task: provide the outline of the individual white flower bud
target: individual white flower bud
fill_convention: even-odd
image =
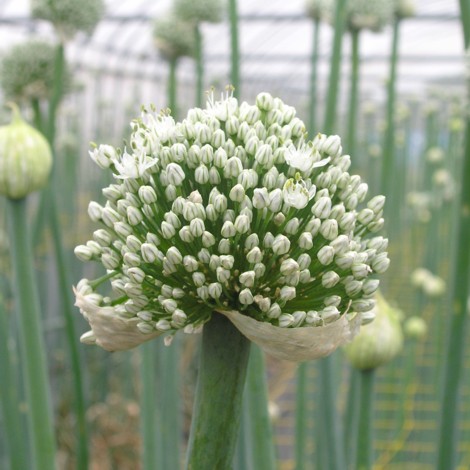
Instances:
[[[250,220],[248,216],[244,215],[239,215],[236,219],[234,225],[237,232],[242,234],[247,233],[250,229]]]
[[[216,255],[211,255],[210,258],[209,264],[209,268],[214,271],[220,266],[220,257]]]
[[[331,241],[337,238],[338,236],[338,224],[336,220],[334,219],[327,219],[322,222],[320,229],[320,234],[326,239]]]
[[[192,279],[196,287],[200,287],[203,286],[206,280],[205,275],[201,272],[194,272],[192,275]]]
[[[154,327],[149,323],[145,322],[138,322],[136,326],[139,331],[143,334],[150,334],[155,331]]]
[[[263,240],[263,247],[266,248],[271,248],[274,240],[274,237],[272,233],[271,232],[267,232],[264,237]]]
[[[287,253],[290,249],[290,242],[288,238],[286,236],[282,235],[277,235],[274,239],[272,243],[272,248],[273,252],[277,255],[282,255]]]
[[[225,221],[223,225],[221,231],[221,235],[225,238],[229,238],[235,236],[237,232],[237,230],[234,225],[231,221]]]
[[[172,288],[170,285],[163,284],[161,287],[161,293],[163,297],[164,298],[160,300],[163,301],[164,299],[165,298],[171,298],[172,296],[173,289]]]
[[[281,274],[285,276],[289,275],[300,270],[299,266],[297,262],[291,258],[285,260],[281,263],[280,270]]]
[[[256,104],[260,110],[264,111],[268,111],[272,110],[274,105],[274,101],[273,96],[268,93],[264,92],[257,94],[256,100]]]
[[[184,180],[185,178],[185,174],[183,170],[179,164],[175,163],[170,163],[166,168],[166,172],[168,180],[168,182],[172,185],[176,186],[180,186]]]
[[[176,308],[172,314],[172,320],[171,322],[173,327],[180,328],[184,326],[187,320],[187,316],[183,310]]]
[[[168,249],[166,253],[166,256],[170,262],[176,265],[182,263],[183,257],[180,252],[177,248],[173,246]]]
[[[140,210],[135,207],[131,206],[130,205],[127,209],[127,218],[130,225],[133,226],[139,225],[142,221],[143,220],[143,216]]]
[[[214,157],[213,162],[216,167],[220,168],[224,168],[227,163],[228,157],[227,158],[227,153],[224,149],[220,148],[214,153]]]
[[[209,180],[209,171],[206,165],[202,164],[196,168],[194,175],[195,181],[200,184],[206,184]]]
[[[144,271],[140,268],[136,267],[133,267],[128,269],[127,274],[131,281],[138,284],[142,284],[146,276]]]
[[[255,272],[253,271],[245,271],[247,272],[243,272],[239,277],[239,280],[241,284],[245,286],[250,288],[253,287],[255,280]]]
[[[380,281],[376,279],[368,279],[364,281],[362,288],[363,293],[368,296],[374,294],[377,290],[379,286]]]
[[[197,270],[198,268],[198,263],[195,257],[194,257],[190,255],[186,255],[183,259],[183,265],[186,271],[191,273]]]
[[[367,226],[368,230],[373,233],[375,233],[383,229],[384,225],[384,219],[382,218],[379,219],[374,221]]]
[[[300,224],[299,220],[297,217],[293,217],[295,218],[290,219],[286,225],[284,229],[286,234],[292,235],[296,234],[299,228]]]
[[[284,202],[282,190],[280,188],[276,188],[269,193],[269,208],[272,212],[276,212],[275,213],[280,211],[283,203]]]
[[[273,163],[273,152],[271,146],[267,144],[262,144],[264,145],[259,146],[256,152],[255,157],[256,162],[261,165],[267,167],[271,167]]]
[[[371,271],[371,268],[367,265],[368,264],[355,262],[352,266],[351,268],[353,276],[357,279],[363,279],[367,277]]]
[[[299,242],[299,247],[303,249],[304,250],[310,250],[313,246],[313,238],[311,233],[309,232],[304,232],[300,235],[299,239],[298,244]]]
[[[107,187],[102,189],[102,192],[106,199],[110,201],[115,202],[123,196],[120,185],[112,184],[111,185]]]
[[[340,313],[337,308],[336,306],[327,306],[319,312],[319,315],[322,320],[325,324],[331,323],[335,321],[340,317]]]
[[[214,186],[220,184],[221,182],[221,177],[219,173],[215,167],[211,167],[209,171],[209,183]]]
[[[326,271],[328,272],[324,273],[321,280],[323,287],[327,288],[331,288],[335,286],[339,282],[340,278],[340,277],[336,272],[332,271]]]
[[[322,324],[323,322],[318,312],[313,310],[311,310],[306,313],[305,322],[309,325],[317,326]]]
[[[230,271],[220,266],[216,268],[216,274],[217,280],[221,283],[226,283],[230,278]]]
[[[121,219],[120,215],[113,209],[109,207],[105,207],[102,211],[102,217],[101,217],[106,226],[110,228],[113,228],[114,224],[120,221]]]
[[[348,250],[349,246],[349,238],[348,236],[343,234],[344,235],[340,235],[330,242],[330,246],[335,250],[335,254],[342,254],[346,252]]]
[[[247,261],[252,264],[258,263],[262,261],[263,257],[263,255],[259,247],[254,247],[247,253],[246,257]]]
[[[161,225],[161,231],[163,238],[167,239],[167,240],[172,238],[174,237],[176,232],[174,226],[169,223],[165,221],[163,221]]]
[[[256,155],[259,145],[260,141],[258,137],[254,132],[254,129],[247,134],[248,139],[245,144],[245,150],[248,155]],[[253,130],[254,135],[250,135]]]
[[[335,253],[334,249],[330,246],[324,246],[318,251],[317,256],[318,259],[322,265],[326,266],[332,263],[335,255]]]
[[[246,238],[245,243],[245,248],[249,250],[255,247],[258,247],[259,245],[259,238],[257,234],[256,233],[252,233]]]
[[[356,216],[354,212],[348,212],[342,216],[339,222],[339,227],[344,231],[348,232],[354,229],[356,221]]]
[[[388,239],[380,236],[379,237],[375,237],[369,240],[367,245],[369,248],[376,249],[378,253],[385,251],[388,247]]]
[[[362,290],[363,286],[363,282],[355,279],[352,279],[345,283],[345,290],[348,295],[348,296],[352,297],[358,294]]]
[[[221,266],[225,268],[226,269],[232,269],[235,261],[234,257],[230,255],[221,255],[220,258]]]
[[[227,209],[227,199],[225,195],[220,194],[215,197],[214,202],[214,207],[217,212],[221,213],[226,211]]]
[[[235,157],[230,157],[227,161],[225,166],[223,170],[225,179],[226,178],[236,178],[240,174],[243,169],[243,166],[239,158]]]
[[[225,134],[223,130],[219,129],[217,129],[213,134],[211,143],[213,148],[218,148],[222,147],[225,143]]]
[[[150,322],[153,318],[153,316],[151,312],[147,311],[141,311],[137,313],[137,317],[141,319],[146,322]]]
[[[154,244],[150,243],[143,243],[141,247],[141,249],[142,259],[147,263],[153,264],[159,259],[158,255],[159,251]]]
[[[179,236],[183,242],[188,243],[188,244],[193,242],[194,240],[194,236],[191,231],[189,226],[183,226],[179,231]]]
[[[255,188],[253,194],[253,205],[256,209],[261,210],[270,205],[270,196],[267,189],[265,188]]]
[[[363,202],[365,199],[367,195],[368,191],[368,185],[365,183],[361,183],[356,190],[356,194],[359,202]]]
[[[352,311],[361,312],[366,312],[373,309],[375,305],[375,300],[373,299],[358,299],[353,301],[351,305],[351,309]]]
[[[170,151],[171,154],[174,161],[179,163],[184,161],[186,158],[187,154],[187,150],[184,144],[180,143],[176,143],[171,146]]]
[[[161,319],[156,322],[155,327],[158,330],[163,332],[171,330],[171,325],[169,321],[165,319]]]
[[[273,303],[269,309],[267,313],[267,317],[271,319],[275,319],[280,317],[281,313],[282,313],[281,308],[278,303]]]
[[[230,252],[231,245],[229,240],[225,238],[224,238],[219,242],[218,246],[218,250],[220,254],[225,255],[229,254]]]
[[[199,261],[205,264],[208,264],[210,261],[211,254],[210,253],[206,248],[202,248],[197,254]]]
[[[141,259],[139,255],[135,253],[130,252],[126,252],[123,257],[124,261],[128,266],[132,267],[136,267],[140,266],[141,262]]]
[[[368,208],[364,208],[359,213],[358,212],[357,219],[361,224],[366,225],[370,224],[375,219],[376,215],[372,210]]]
[[[217,283],[213,283],[209,284],[208,288],[208,292],[211,298],[212,297],[214,299],[219,299],[222,294],[222,287],[220,283],[216,282]]]
[[[281,300],[286,301],[293,300],[296,296],[296,288],[294,287],[288,286],[284,286],[280,289],[280,293],[279,295]]]
[[[259,278],[263,277],[266,271],[266,266],[262,263],[256,263],[254,266],[253,270],[254,270],[256,277],[256,278],[260,279]]]
[[[242,202],[244,199],[245,195],[245,191],[244,187],[240,184],[236,184],[230,191],[229,196],[230,199],[235,202]]]
[[[295,311],[292,315],[294,319],[294,322],[293,327],[299,327],[303,324],[306,319],[306,312],[304,311]]]
[[[230,135],[234,136],[233,135],[237,134],[240,126],[240,122],[236,116],[230,116],[227,120],[225,126],[226,132]]]
[[[241,290],[239,294],[239,302],[243,305],[251,305],[254,301],[254,299],[250,289],[248,288],[244,288],[246,289]]]
[[[218,219],[218,212],[215,208],[213,204],[210,204],[206,206],[206,215],[207,219],[213,222]]]
[[[344,253],[337,256],[335,260],[336,264],[343,270],[350,269],[355,261],[357,257],[357,253],[352,251],[349,251]]]
[[[313,214],[317,217],[323,219],[327,219],[330,215],[332,206],[332,202],[330,198],[330,197],[325,196],[319,198],[312,207],[312,214]]]
[[[88,209],[88,214],[90,218],[93,222],[98,222],[102,217],[103,207],[96,202],[92,200],[89,204]]]
[[[284,328],[292,327],[293,326],[295,322],[295,318],[290,314],[281,314],[279,318],[279,327]]]
[[[205,226],[203,221],[199,218],[195,218],[191,220],[189,227],[191,234],[195,237],[201,237],[205,230]]]
[[[84,245],[79,245],[75,247],[74,252],[75,256],[81,261],[85,262],[86,261],[90,261],[93,257],[93,250],[88,247]]]
[[[372,270],[380,274],[384,273],[388,268],[390,264],[390,260],[386,252],[383,252],[376,256],[376,258],[372,261],[371,266]]]
[[[175,200],[177,196],[177,193],[176,188],[174,185],[170,184],[165,188],[165,197],[167,201],[171,202]]]
[[[111,236],[106,230],[102,229],[98,229],[93,233],[93,237],[94,239],[100,246],[105,247],[109,246],[112,242],[112,238]]]

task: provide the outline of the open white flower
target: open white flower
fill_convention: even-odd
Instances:
[[[308,202],[315,196],[316,188],[313,184],[308,190],[305,183],[300,177],[295,179],[293,178],[288,179],[284,185],[283,190],[283,195],[284,203],[291,207],[298,209],[302,209],[307,206]]]
[[[296,146],[292,144],[289,145],[284,155],[286,162],[292,167],[299,170],[303,173],[309,175],[314,168],[318,168],[327,165],[331,159],[330,157],[322,159],[319,151],[313,146],[312,142],[306,143],[302,142]]]
[[[208,94],[206,104],[206,112],[210,115],[222,122],[227,121],[228,118],[233,115],[238,108],[238,103],[237,99],[233,97],[233,88],[229,87],[228,87],[224,97],[223,92],[219,101],[215,100],[214,95],[214,90],[211,90]]]
[[[146,172],[149,169],[155,166],[158,162],[158,158],[148,158],[145,151],[135,152],[130,154],[125,151],[124,152],[120,159],[116,157],[113,161],[114,166],[117,171],[116,178],[121,179],[126,179],[131,178],[133,179],[142,177]]]

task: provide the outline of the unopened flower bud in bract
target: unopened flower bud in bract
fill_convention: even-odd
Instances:
[[[0,127],[0,193],[12,199],[17,199],[25,197],[30,193],[43,188],[47,183],[52,164],[52,156],[50,146],[43,135],[23,120],[16,105],[11,105],[13,112],[12,122],[5,126]]]
[[[354,338],[352,342],[345,346],[345,350],[346,356],[351,363],[353,367],[362,370],[367,370],[374,369],[390,361],[402,350],[403,344],[403,334],[400,322],[400,316],[399,312],[388,304],[381,294],[377,293],[375,310],[376,316],[374,321],[362,327],[358,335]]]

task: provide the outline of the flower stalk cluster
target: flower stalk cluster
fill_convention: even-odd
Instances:
[[[83,279],[77,286],[81,307],[85,314],[88,306],[104,307],[118,318],[137,320],[137,328],[145,335],[182,330],[187,333],[197,332],[215,311],[237,311],[258,321],[282,328],[317,327],[333,322],[348,312],[358,312],[368,322],[374,305],[373,296],[380,282],[372,277],[388,269],[387,239],[376,235],[383,227],[383,195],[367,200],[368,185],[358,176],[349,174],[350,156],[343,155],[340,137],[318,134],[309,142],[304,123],[296,115],[295,109],[266,93],[258,94],[255,105],[240,104],[229,92],[218,101],[209,93],[206,109],[192,108],[182,122],[175,122],[167,111],[143,110],[140,118],[133,121],[129,148],[122,150],[101,144],[89,153],[99,167],[112,173],[116,182],[103,189],[106,203],[90,202],[89,217],[101,227],[93,233],[93,239],[75,249],[76,256],[83,261],[97,261],[105,267],[106,275],[94,281]],[[114,297],[105,297],[97,292],[98,285],[110,279]]]

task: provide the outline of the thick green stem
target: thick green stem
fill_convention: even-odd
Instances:
[[[336,392],[337,388],[334,383],[334,365],[332,356],[329,356],[319,361],[320,381],[320,415],[321,421],[323,442],[320,443],[323,447],[329,460],[328,470],[344,470],[346,467],[344,453],[344,446],[342,442],[342,436],[336,404]]]
[[[20,344],[24,363],[22,368],[28,404],[28,423],[32,439],[32,462],[38,470],[55,468],[55,441],[48,381],[48,374],[45,350],[40,326],[41,320],[38,295],[32,262],[33,260],[28,233],[28,219],[26,203],[26,199],[14,200],[8,199],[7,208],[9,218],[10,242],[14,275],[14,287],[19,327]]]
[[[313,137],[317,129],[316,117],[317,113],[317,91],[318,71],[318,67],[320,27],[320,21],[317,17],[314,21],[313,42],[312,46],[311,65],[310,77],[309,98],[309,112],[308,116],[309,130],[309,135]]]
[[[271,422],[268,410],[268,392],[267,388],[264,355],[258,346],[253,346],[248,365],[246,393],[245,400],[248,406],[251,432],[250,431],[251,443],[253,450],[251,454],[252,465],[254,469],[261,470],[272,470],[276,468],[276,461]]]
[[[7,319],[7,314],[2,297],[0,292],[0,377],[2,377],[2,385],[0,393],[0,403],[3,419],[5,444],[9,456],[10,470],[23,470],[28,468],[27,459],[27,449],[21,422],[22,418],[20,410],[20,397],[18,391],[16,376],[14,369],[13,359],[10,350],[9,323]]]
[[[195,98],[196,106],[202,108],[203,104],[204,88],[204,74],[203,51],[203,39],[199,24],[195,24],[195,51],[196,73],[196,94]]]
[[[347,150],[348,153],[355,157],[356,153],[356,142],[357,138],[356,134],[358,113],[358,102],[359,80],[359,47],[360,31],[354,28],[351,32],[351,65],[350,88],[348,118]]]
[[[168,96],[168,106],[172,113],[172,115],[176,120],[178,115],[177,102],[177,59],[171,59],[169,62],[169,72],[167,88]]]
[[[355,461],[357,438],[356,432],[358,419],[360,389],[359,391],[360,383],[359,378],[360,372],[356,369],[351,367],[351,373],[349,383],[349,390],[347,400],[345,414],[344,437],[346,457],[348,461]]]
[[[337,105],[338,101],[338,93],[340,81],[341,56],[342,48],[342,42],[346,19],[346,10],[347,0],[338,0],[336,3],[336,8],[334,26],[334,36],[330,68],[328,92],[326,104],[325,120],[323,132],[328,135],[334,133],[335,129]]]
[[[452,315],[449,333],[444,373],[444,384],[442,398],[440,424],[439,428],[440,434],[437,467],[440,470],[455,468],[457,463],[458,425],[459,399],[462,381],[466,337],[468,326],[469,309],[470,263],[470,191],[470,186],[466,180],[470,174],[470,118],[467,114],[465,138],[465,146],[462,173],[461,192],[459,201],[458,210],[460,217],[457,221],[457,237],[455,249],[456,258],[454,262],[454,279],[452,283]],[[470,0],[460,0],[461,16],[463,25],[465,49],[470,48]],[[466,99],[470,99],[470,80],[467,84],[469,88],[469,95]]]
[[[373,409],[374,393],[375,369],[365,370],[360,372],[360,398],[359,423],[357,435],[358,443],[356,461],[356,470],[371,470],[373,462]]]
[[[307,423],[307,416],[306,412],[307,406],[307,371],[308,363],[301,363],[298,368],[297,373],[296,396],[296,412],[295,435],[295,470],[303,470],[305,467],[306,453]]]
[[[240,70],[239,55],[238,28],[238,23],[237,0],[229,0],[229,17],[230,21],[231,43],[231,66],[230,75],[231,83],[234,88],[234,96],[238,98],[241,96]]]
[[[157,425],[155,401],[157,397],[156,388],[155,376],[157,355],[155,342],[152,341],[141,345],[140,378],[141,376],[140,418],[142,441],[142,470],[153,470],[159,468],[163,468],[157,465],[157,447],[155,443],[157,432]]]
[[[179,351],[177,338],[170,347],[166,347],[162,340],[158,342],[157,352],[159,359],[157,389],[160,404],[158,430],[158,434],[162,442],[162,453],[159,457],[159,461],[162,469],[180,468],[180,449],[181,423],[181,412],[179,394]]]
[[[392,48],[390,62],[390,70],[387,88],[387,96],[386,127],[383,148],[382,177],[381,175],[382,192],[386,197],[390,196],[390,191],[393,186],[393,181],[391,177],[393,170],[393,166],[395,151],[395,113],[396,91],[397,70],[399,43],[399,34],[400,18],[395,18],[393,26]]]
[[[204,326],[200,359],[199,373],[188,450],[186,470],[206,470],[210,468],[226,470],[231,468],[233,455],[239,427],[242,398],[250,349],[250,342],[235,327],[226,317],[218,313],[214,313],[210,321]]]

